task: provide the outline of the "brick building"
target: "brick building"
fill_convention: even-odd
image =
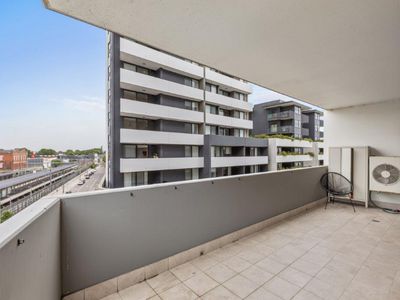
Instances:
[[[14,170],[23,169],[27,167],[27,150],[23,148],[20,149],[16,148],[17,149],[9,150],[0,150],[0,157],[2,157],[2,162],[0,158],[0,169],[7,170]]]

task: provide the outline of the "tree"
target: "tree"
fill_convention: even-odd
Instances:
[[[3,211],[0,217],[0,223],[5,222],[5,221],[13,216],[13,213],[10,211]]]
[[[69,149],[65,151],[65,154],[70,156],[75,155],[75,152],[73,150]]]
[[[57,167],[63,164],[64,163],[60,160],[52,160],[51,163],[52,167]]]
[[[39,155],[57,155],[57,152],[53,149],[49,149],[44,148],[40,149],[37,153]]]

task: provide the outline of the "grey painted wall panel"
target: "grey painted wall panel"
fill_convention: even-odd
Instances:
[[[23,300],[30,299],[51,300],[60,299],[61,293],[61,275],[60,252],[60,203],[57,199],[43,198],[33,204],[0,226],[0,245],[7,232],[14,231],[21,226],[27,226],[17,233],[6,244],[0,247],[0,300]],[[17,239],[23,239],[24,243],[18,247],[17,244]]]
[[[325,194],[319,184],[319,178],[327,171],[326,167],[310,168],[213,179],[205,179],[195,182],[189,182],[123,189],[98,193],[94,195],[66,196],[62,199],[62,247],[63,293],[73,292],[114,277],[134,269],[154,262],[244,227],[323,198]]]

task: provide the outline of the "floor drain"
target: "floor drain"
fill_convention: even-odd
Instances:
[[[375,219],[371,220],[374,222],[381,222],[379,220]]]

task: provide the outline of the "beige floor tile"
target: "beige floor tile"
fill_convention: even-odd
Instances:
[[[329,284],[316,278],[313,278],[304,288],[304,289],[321,298],[329,300],[339,299],[341,295],[342,295],[344,291],[344,287],[340,288]]]
[[[282,300],[282,298],[281,298],[262,287],[259,288],[247,297],[244,299],[249,300]]]
[[[237,273],[225,265],[221,263],[220,263],[206,270],[205,273],[213,279],[220,283],[222,283],[226,281],[236,275]]]
[[[293,299],[294,300],[323,300],[323,299],[303,289],[297,293]]]
[[[201,271],[190,262],[183,264],[176,267],[170,270],[179,280],[184,281],[200,272]]]
[[[122,300],[121,296],[117,293],[110,295],[104,298],[101,299],[103,300]]]
[[[246,269],[252,265],[247,261],[237,256],[235,256],[223,261],[222,263],[230,268],[236,272],[240,272]]]
[[[344,289],[351,281],[354,277],[356,275],[346,272],[333,270],[326,267],[325,267],[314,277],[336,287],[342,288]]]
[[[225,282],[223,285],[232,292],[241,298],[245,298],[258,288],[260,285],[255,283],[252,281],[241,275],[237,275]]]
[[[251,264],[254,264],[266,257],[265,256],[258,252],[250,250],[245,250],[247,251],[240,252],[237,256],[245,260]]]
[[[282,298],[283,299],[291,299],[301,288],[289,282],[278,277],[274,277],[274,278],[267,282],[263,287],[272,293]]]
[[[297,270],[312,276],[316,275],[322,268],[322,266],[315,264],[314,263],[304,259],[300,258],[292,264],[291,263],[291,267]]]
[[[257,266],[275,275],[276,274],[280,272],[288,266],[272,259],[268,257],[255,264]]]
[[[185,285],[182,283],[179,284],[159,294],[160,297],[164,300],[191,300],[198,299],[198,296],[191,290]]]
[[[157,295],[154,296],[150,298],[147,299],[149,300],[163,300]]]
[[[210,268],[215,265],[218,264],[218,261],[212,258],[212,257],[208,255],[204,255],[197,258],[190,262],[194,265],[194,266],[203,271]]]
[[[257,266],[252,266],[242,272],[241,275],[260,285],[264,284],[265,283],[273,277],[274,275]]]
[[[121,295],[122,300],[144,300],[156,295],[156,294],[152,288],[146,283],[148,282],[143,282],[138,284],[137,284],[121,291],[119,293],[120,297]]]
[[[205,274],[203,273],[199,273],[184,282],[187,286],[199,296],[203,295],[212,289],[219,285],[217,282]]]
[[[220,286],[217,287],[208,292],[203,296],[202,295],[201,299],[208,300],[239,300],[240,298],[224,287],[220,285]]]
[[[147,281],[148,284],[154,289],[157,294],[159,294],[176,285],[180,283],[180,282],[176,276],[169,271],[166,271],[148,280]]]
[[[303,287],[313,278],[311,276],[295,269],[290,267],[289,267],[280,272],[278,276],[279,277],[302,288]]]

